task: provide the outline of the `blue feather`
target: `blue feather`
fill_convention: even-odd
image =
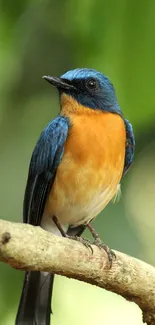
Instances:
[[[126,146],[125,161],[123,175],[125,175],[129,169],[133,161],[135,149],[135,140],[132,126],[130,122],[126,119],[124,119],[125,124],[126,128]]]
[[[54,181],[57,168],[62,158],[64,151],[64,144],[67,137],[70,124],[69,123],[69,118],[61,116],[57,116],[53,121],[51,121],[43,131],[34,149],[30,163],[29,172],[26,189],[25,193],[23,217],[24,221],[30,223],[34,225],[39,225],[40,223],[49,191]]]
[[[115,113],[116,113],[122,116],[122,113],[116,97],[115,90],[113,86],[108,77],[94,69],[81,68],[83,69],[78,68],[78,69],[71,70],[65,73],[61,76],[61,78],[70,82],[74,85],[77,86],[78,91],[73,91],[67,90],[66,92],[73,97],[81,104],[87,107],[94,109],[99,109],[110,112]],[[95,79],[98,83],[98,87],[95,92],[94,89],[92,92],[85,89],[85,82],[91,78]]]

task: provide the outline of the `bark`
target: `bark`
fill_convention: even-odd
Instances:
[[[52,235],[39,227],[35,227],[27,224],[16,223],[0,220],[0,260],[8,264],[17,269],[24,270],[34,270],[46,271],[77,279],[81,281],[87,282],[116,293],[122,296],[126,299],[134,302],[141,308],[143,315],[143,321],[150,325],[155,325],[155,268],[152,266],[140,260],[117,251],[114,251],[116,255],[116,260],[114,260],[111,268],[109,268],[109,262],[105,251],[93,245],[93,252],[81,243],[73,240]]]

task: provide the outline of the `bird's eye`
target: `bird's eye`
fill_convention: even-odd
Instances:
[[[91,78],[87,80],[86,83],[86,87],[90,90],[94,90],[98,87],[98,83],[97,82],[94,78]]]

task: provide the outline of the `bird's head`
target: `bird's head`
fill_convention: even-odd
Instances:
[[[61,96],[64,92],[66,95],[70,96],[80,104],[91,109],[97,110],[101,110],[109,112],[116,113],[122,116],[122,113],[116,97],[115,90],[113,86],[108,77],[97,71],[93,69],[79,68],[80,69],[70,70],[64,74],[59,78],[51,76],[42,77],[58,89]]]

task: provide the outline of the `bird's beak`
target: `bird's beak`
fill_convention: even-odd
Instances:
[[[49,82],[51,84],[59,89],[73,90],[73,89],[75,90],[76,88],[67,80],[62,79],[54,76],[43,76],[42,78]]]

